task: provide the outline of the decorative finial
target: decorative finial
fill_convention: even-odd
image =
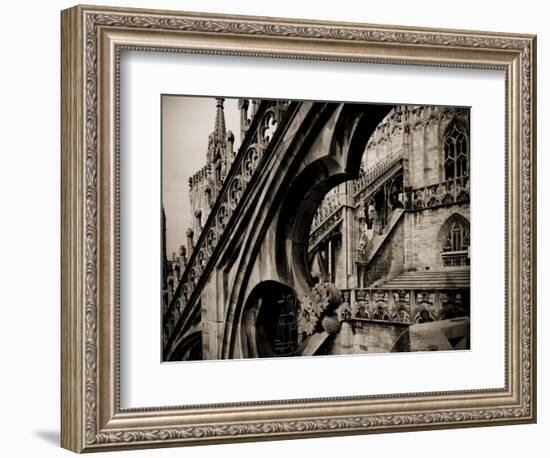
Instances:
[[[216,139],[224,140],[226,132],[225,118],[224,113],[224,98],[216,98],[216,117],[215,124],[214,135]]]

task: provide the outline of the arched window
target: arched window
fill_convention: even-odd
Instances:
[[[241,342],[245,358],[294,356],[298,348],[298,314],[300,305],[293,290],[287,286],[274,281],[264,281],[257,285],[251,293],[245,307],[242,324]]]
[[[444,137],[444,162],[445,180],[449,180],[459,178],[468,175],[469,149],[469,141],[466,130],[460,123],[454,121],[448,127]]]
[[[443,260],[444,267],[453,267],[469,265],[469,254],[470,238],[469,223],[465,218],[456,216],[450,218],[442,228],[443,231],[441,239],[442,247],[441,255]]]
[[[469,237],[468,232],[460,222],[454,221],[451,225],[449,231],[445,237],[443,243],[443,252],[454,251],[460,251],[467,250],[469,245]]]

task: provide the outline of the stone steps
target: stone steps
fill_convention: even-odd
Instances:
[[[470,268],[465,269],[445,271],[416,271],[406,272],[396,277],[390,281],[384,284],[384,287],[398,289],[417,289],[421,288],[432,289],[470,288]]]

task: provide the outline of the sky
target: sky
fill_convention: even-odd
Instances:
[[[163,95],[162,100],[162,198],[166,216],[166,230],[167,256],[179,251],[179,246],[186,243],[186,229],[191,225],[192,217],[189,196],[189,189],[188,178],[206,164],[208,139],[209,134],[213,131],[215,123],[216,105],[215,97],[200,97],[173,95]],[[234,133],[236,151],[240,145],[240,116],[238,108],[238,99],[226,98],[224,106],[226,128]]]

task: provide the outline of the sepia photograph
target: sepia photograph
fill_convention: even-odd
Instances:
[[[449,350],[470,349],[470,230],[469,141],[470,111],[468,107],[395,105],[162,95],[162,296],[163,361],[207,360]]]

